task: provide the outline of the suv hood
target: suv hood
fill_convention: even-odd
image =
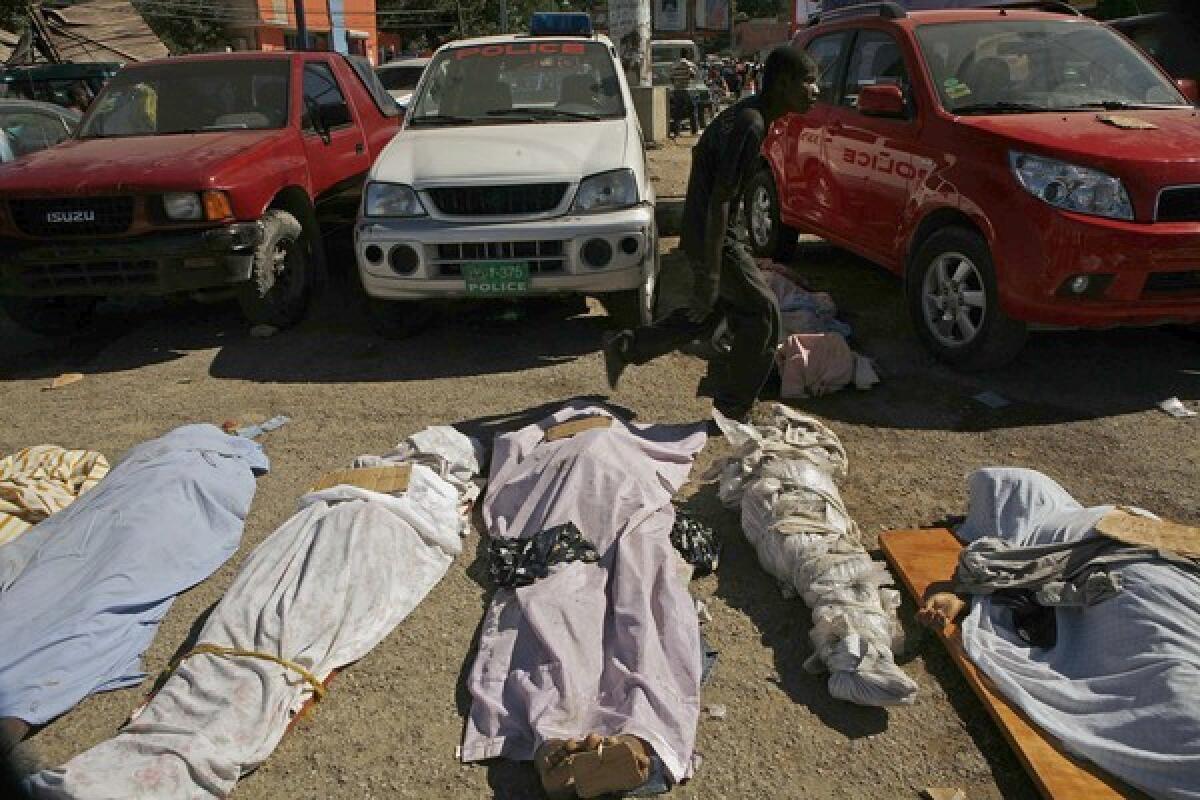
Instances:
[[[585,176],[626,166],[627,128],[625,118],[590,122],[551,122],[450,127],[440,126],[405,128],[386,147],[371,171],[371,180],[407,184],[419,189],[437,185],[558,180],[574,182]]]
[[[1032,153],[1054,157],[1077,164],[1096,167],[1128,180],[1139,176],[1171,183],[1196,182],[1200,177],[1200,113],[1192,109],[1165,109],[1018,114],[987,116],[964,116],[956,118],[959,124],[1002,138],[1012,149],[1025,149]],[[1155,126],[1148,129],[1126,129],[1103,120],[1110,119],[1120,121],[1124,119]]]
[[[288,129],[263,131],[228,131],[185,134],[68,140],[57,146],[31,154],[0,167],[0,192],[47,195],[178,190],[198,190],[222,184],[222,173],[236,170],[261,157]]]

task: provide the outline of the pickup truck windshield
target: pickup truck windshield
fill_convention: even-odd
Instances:
[[[115,76],[96,100],[83,123],[80,138],[94,138],[178,134],[217,131],[283,128],[288,120],[289,64],[286,60],[235,59],[184,61],[125,69]]]
[[[1024,20],[927,24],[919,27],[916,34],[945,110],[960,114],[986,114],[1176,106],[1188,105],[1180,93],[1146,58],[1122,38],[1104,26],[1061,20]]]
[[[606,46],[596,42],[529,40],[483,46],[460,47],[441,51],[428,66],[429,76],[410,112],[409,126],[432,125],[495,124],[508,122],[581,121],[624,116],[624,108],[614,61]]]

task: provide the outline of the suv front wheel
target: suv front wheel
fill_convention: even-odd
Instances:
[[[950,227],[933,234],[920,247],[910,266],[906,282],[907,298],[911,317],[921,339],[936,357],[956,368],[970,371],[999,367],[1011,361],[1023,347],[1027,336],[1026,325],[1005,315],[1000,306],[994,267],[986,241],[978,234],[967,229]]]
[[[778,198],[772,171],[768,168],[762,168],[752,179],[743,199],[743,206],[749,231],[753,255],[757,257],[768,258],[785,263],[792,259],[796,251],[798,232],[781,222]]]

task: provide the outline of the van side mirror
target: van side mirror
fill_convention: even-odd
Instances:
[[[903,118],[907,116],[907,106],[903,91],[899,86],[892,84],[875,84],[861,87],[858,95],[857,106],[859,112],[866,116],[881,117]]]
[[[1186,78],[1176,79],[1176,86],[1188,101],[1194,105],[1200,103],[1200,86],[1195,79]]]

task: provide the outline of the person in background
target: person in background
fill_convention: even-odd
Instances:
[[[771,372],[782,331],[779,306],[747,248],[748,232],[736,212],[748,182],[759,168],[760,152],[768,127],[787,113],[804,113],[817,98],[817,68],[808,55],[787,45],[772,51],[764,67],[762,92],[722,111],[710,124],[693,149],[680,244],[693,269],[693,289],[690,305],[650,325],[606,334],[603,346],[608,386],[615,388],[626,366],[644,364],[701,337],[710,337],[723,317],[727,323],[732,344],[728,357],[709,361],[709,372],[715,383],[714,407],[732,419],[745,420]]]
[[[671,67],[670,78],[672,87],[671,100],[670,135],[674,137],[678,136],[684,119],[689,119],[692,134],[697,135],[699,131],[698,111],[692,97],[690,88],[698,76],[698,67],[682,55]]]

